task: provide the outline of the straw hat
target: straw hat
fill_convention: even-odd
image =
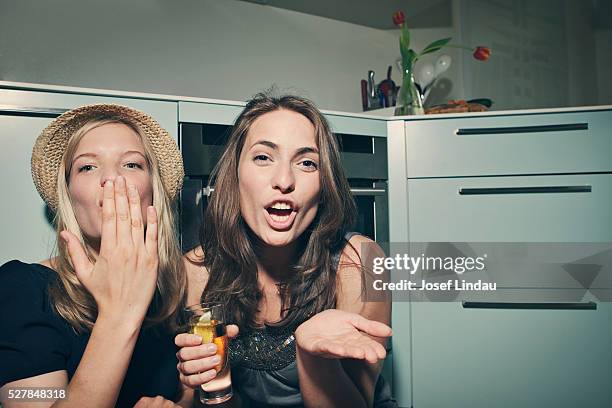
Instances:
[[[162,183],[167,194],[172,199],[177,195],[182,186],[184,174],[182,158],[177,145],[168,132],[164,129],[150,116],[140,111],[124,106],[112,104],[95,104],[80,107],[64,113],[49,124],[38,137],[33,148],[31,162],[31,170],[34,183],[41,197],[53,211],[57,209],[58,200],[57,193],[57,178],[61,160],[71,136],[88,121],[93,120],[111,118],[123,119],[138,126],[147,138],[158,161]]]

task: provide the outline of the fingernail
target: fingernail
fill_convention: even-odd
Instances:
[[[213,369],[213,370],[208,371],[207,374],[209,379],[211,380],[215,378],[217,374],[216,370]]]
[[[215,352],[216,352],[217,348],[218,347],[214,344],[209,344],[207,348],[207,351],[212,352],[210,353]]]
[[[202,341],[202,337],[198,335],[193,334],[192,336],[193,336],[194,341],[198,341],[200,344]]]
[[[113,187],[113,180],[108,179],[108,180],[105,181],[104,186],[107,187],[105,186]]]
[[[220,363],[221,359],[218,355],[215,355],[215,356],[211,358],[211,360],[212,364],[216,364]]]

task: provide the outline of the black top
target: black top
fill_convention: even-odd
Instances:
[[[57,314],[51,306],[47,288],[50,282],[57,277],[56,272],[40,264],[28,264],[13,260],[0,267],[0,386],[13,381],[59,370],[67,371],[69,380],[74,375],[89,339],[90,333],[76,334],[69,324]],[[162,329],[146,328],[140,332],[117,402],[117,407],[131,407],[143,396],[160,396],[173,401],[178,396],[179,386],[176,355],[177,349],[173,341],[173,335]]]

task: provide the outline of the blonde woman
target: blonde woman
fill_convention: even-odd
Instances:
[[[89,105],[65,113],[52,122],[37,139],[32,156],[32,173],[36,187],[46,204],[54,211],[57,233],[56,256],[33,264],[13,260],[0,267],[0,382],[4,408],[33,406],[102,407],[144,405],[173,406],[182,394],[178,378],[173,337],[177,313],[182,305],[186,280],[174,226],[173,203],[182,185],[183,171],[181,156],[171,136],[146,114],[127,107],[116,105]],[[61,399],[42,401],[36,398],[26,401],[15,399],[15,391],[25,387],[56,388],[51,395]]]

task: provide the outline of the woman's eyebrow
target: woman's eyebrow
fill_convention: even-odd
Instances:
[[[131,154],[137,154],[145,158],[145,156],[143,152],[135,150],[131,150],[123,153],[122,156],[125,156]]]
[[[77,156],[72,159],[72,162],[74,162],[81,158],[86,157],[90,157],[94,158],[98,157],[97,154],[93,153],[84,153]]]
[[[296,156],[297,156],[309,153],[318,154],[320,153],[316,147],[302,147],[298,149],[297,148],[295,155]]]
[[[296,157],[308,153],[319,154],[317,147],[308,146],[297,148],[293,156]],[[267,140],[261,140],[253,143],[252,148],[257,145],[262,145],[270,148],[274,150],[278,150],[279,146],[275,143]]]
[[[81,158],[88,157],[94,158],[94,159],[98,157],[98,154],[91,152],[86,152],[74,157],[72,161],[75,162],[79,159]],[[137,154],[143,157],[143,158],[147,157],[140,151],[136,150],[130,150],[121,154],[121,157],[126,156],[130,154]]]
[[[251,149],[252,148],[257,145],[260,144],[264,146],[268,147],[274,150],[278,150],[278,145],[270,141],[264,140],[260,140],[255,142],[251,145]]]

